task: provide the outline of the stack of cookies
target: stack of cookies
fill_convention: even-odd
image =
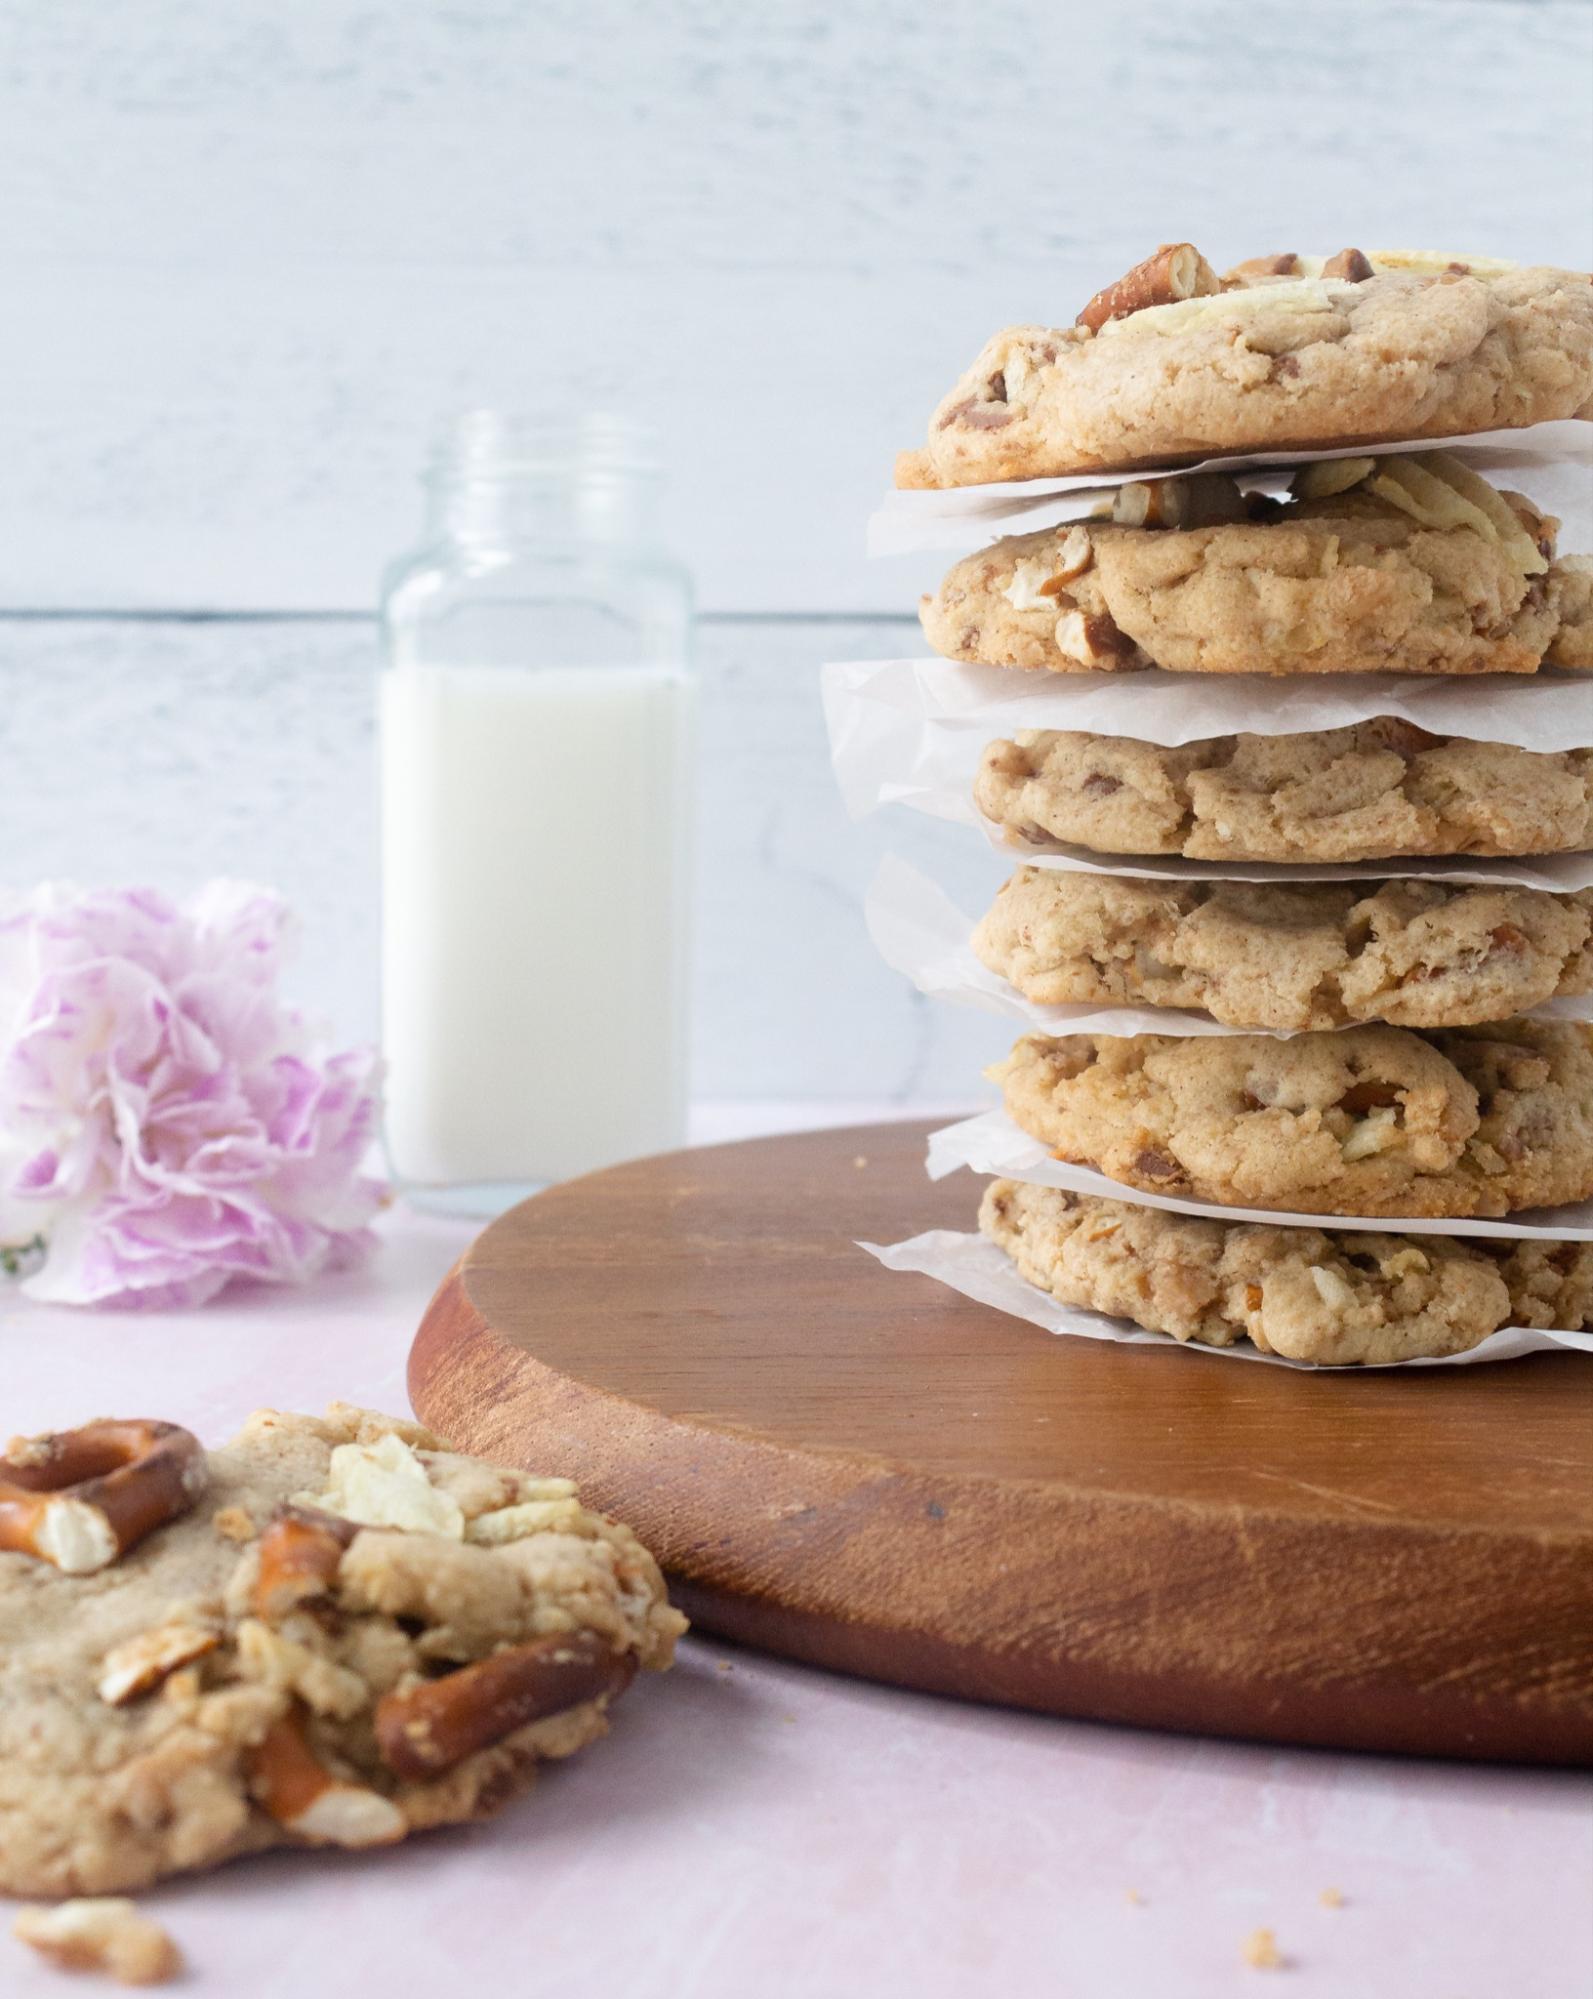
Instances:
[[[1308,675],[1356,713],[1342,727],[1165,741],[1067,728],[1029,728],[985,747],[974,790],[983,821],[1025,857],[974,934],[977,957],[1032,1006],[1192,1010],[1199,1032],[1027,1033],[995,1071],[1009,1118],[1047,1158],[1121,1184],[1122,1201],[1039,1181],[995,1180],[983,1197],[979,1226],[1044,1293],[1175,1337],[1336,1365],[1458,1355],[1503,1327],[1593,1329],[1593,1136],[1593,831],[1593,678],[1593,560],[1557,552],[1557,520],[1479,473],[1466,438],[1593,413],[1593,285],[1580,273],[1407,253],[1261,257],[1219,277],[1191,244],[1175,244],[1090,299],[1071,328],[1018,327],[996,336],[933,414],[927,445],[898,461],[898,486],[942,489],[1100,474],[1092,513],[996,543],[958,563],[921,609],[925,633],[945,658],[1029,676],[1119,675],[1147,718],[1170,675],[1243,676],[1258,723]],[[1462,679],[1470,718],[1523,714],[1517,703],[1551,692],[1573,738],[1553,749],[1427,729],[1388,709],[1393,676],[1421,676],[1451,708]]]

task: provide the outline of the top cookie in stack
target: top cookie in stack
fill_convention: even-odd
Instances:
[[[1192,462],[1212,454],[1319,450],[1394,440],[1436,439],[1593,413],[1593,288],[1584,273],[1422,253],[1341,251],[1324,262],[1292,255],[1252,259],[1219,278],[1193,244],[1168,244],[1088,301],[1072,328],[1016,327],[996,335],[933,414],[927,447],[898,457],[898,487],[944,487]]]
[[[1410,1220],[1491,1217],[1593,1197],[1593,1030],[1576,1020],[1521,1019],[1521,1010],[1593,987],[1587,871],[1522,867],[1522,857],[1593,850],[1593,727],[1553,753],[1473,738],[1453,688],[1436,704],[1454,735],[1416,727],[1388,683],[1325,692],[1312,706],[1344,726],[1190,739],[1184,729],[1148,739],[1069,728],[1084,689],[1058,680],[1039,727],[986,746],[974,794],[986,823],[1030,856],[975,933],[975,953],[1030,1006],[1197,1008],[1216,1025],[1179,1034],[1029,1033],[996,1071],[1011,1120],[1052,1157],[1214,1222],[1224,1209]],[[1000,541],[957,564],[920,610],[927,636],[950,659],[1046,674],[1509,675],[1593,667],[1593,561],[1558,554],[1556,519],[1481,476],[1462,448],[1467,435],[1593,415],[1593,281],[1579,273],[1401,252],[1258,258],[1219,277],[1191,244],[1169,244],[1089,301],[1070,329],[1014,328],[995,337],[934,413],[926,447],[898,458],[897,485],[920,489],[1140,471],[1083,519]],[[1426,1326],[1361,1245],[1355,1286],[1310,1285],[1315,1324],[1287,1349],[1302,1359],[1400,1358],[1463,1350],[1502,1322],[1579,1325],[1593,1304],[1530,1298],[1508,1279],[1466,1328]],[[1146,1285],[1098,1285],[1074,1251],[1083,1192],[996,1185],[983,1224],[1030,1278],[1064,1298],[1203,1340],[1202,1313],[1160,1311]],[[1256,1269],[1223,1324],[1265,1346],[1267,1269]],[[1405,1274],[1469,1252],[1428,1233],[1404,1242],[1378,1235]],[[1400,861],[1484,855],[1514,866],[1414,881]],[[1553,1269],[1585,1286],[1591,1255],[1568,1243]],[[1244,864],[1238,880],[1183,879],[1209,861]],[[1268,1258],[1301,1261],[1288,1226],[1268,1235]],[[1253,868],[1311,862],[1313,878],[1262,880]],[[1169,858],[1117,876],[1111,855]],[[1255,477],[1254,453],[1293,469]],[[1354,1309],[1356,1338],[1327,1321]]]

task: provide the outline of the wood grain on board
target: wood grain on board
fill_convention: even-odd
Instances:
[[[901,1684],[1078,1716],[1280,1741],[1566,1763],[1593,1761],[1593,1412],[1586,1361],[1571,1354],[1469,1368],[1315,1375],[1194,1353],[1050,1337],[917,1277],[885,1272],[854,1244],[972,1222],[977,1185],[963,1174],[931,1187],[920,1171],[924,1127],[894,1125],[747,1142],[626,1165],[546,1192],[487,1227],[432,1301],[411,1354],[410,1389],[420,1415],[471,1451],[580,1478],[589,1496],[633,1523],[663,1560],[681,1604],[703,1627],[792,1657]]]

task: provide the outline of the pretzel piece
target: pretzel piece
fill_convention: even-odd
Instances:
[[[12,1926],[12,1935],[64,1970],[102,1971],[125,1985],[150,1985],[176,1978],[182,1970],[182,1954],[160,1924],[140,1913],[133,1902],[121,1897],[71,1898],[52,1906],[28,1905],[19,1909]]]
[[[156,1528],[190,1510],[209,1482],[203,1449],[194,1435],[180,1426],[159,1421],[102,1419],[69,1431],[14,1442],[0,1461],[0,1549],[32,1555],[71,1575],[88,1574],[110,1565]]]
[[[301,1604],[329,1594],[344,1550],[360,1531],[358,1523],[309,1509],[286,1507],[271,1521],[260,1538],[258,1572],[252,1595],[254,1615],[273,1624]]]
[[[1095,333],[1109,321],[1153,307],[1219,291],[1219,283],[1209,264],[1192,243],[1166,243],[1112,284],[1094,295],[1077,317],[1076,324]]]
[[[618,1653],[592,1631],[547,1636],[498,1652],[441,1678],[383,1694],[375,1709],[375,1732],[381,1757],[401,1780],[418,1782],[435,1776],[525,1725],[627,1687],[637,1668],[634,1656]]]
[[[1188,529],[1243,521],[1246,517],[1245,500],[1234,478],[1220,474],[1201,474],[1129,482],[1118,488],[1113,498],[1112,521],[1134,527]]]
[[[100,1699],[110,1706],[122,1706],[161,1685],[172,1673],[219,1648],[220,1634],[213,1629],[178,1621],[139,1634],[110,1650],[104,1657],[96,1689]]]
[[[373,1789],[336,1777],[317,1758],[308,1739],[301,1710],[293,1709],[279,1718],[250,1753],[248,1767],[254,1797],[262,1809],[288,1831],[311,1843],[356,1848],[391,1843],[403,1838],[408,1826],[403,1814],[392,1801]]]

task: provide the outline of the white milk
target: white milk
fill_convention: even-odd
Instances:
[[[394,1172],[406,1183],[454,1188],[470,1207],[469,1190],[543,1183],[682,1142],[685,1110],[685,1004],[693,683],[681,670],[662,666],[521,668],[403,665],[380,676],[384,946],[383,995],[388,1148]]]

